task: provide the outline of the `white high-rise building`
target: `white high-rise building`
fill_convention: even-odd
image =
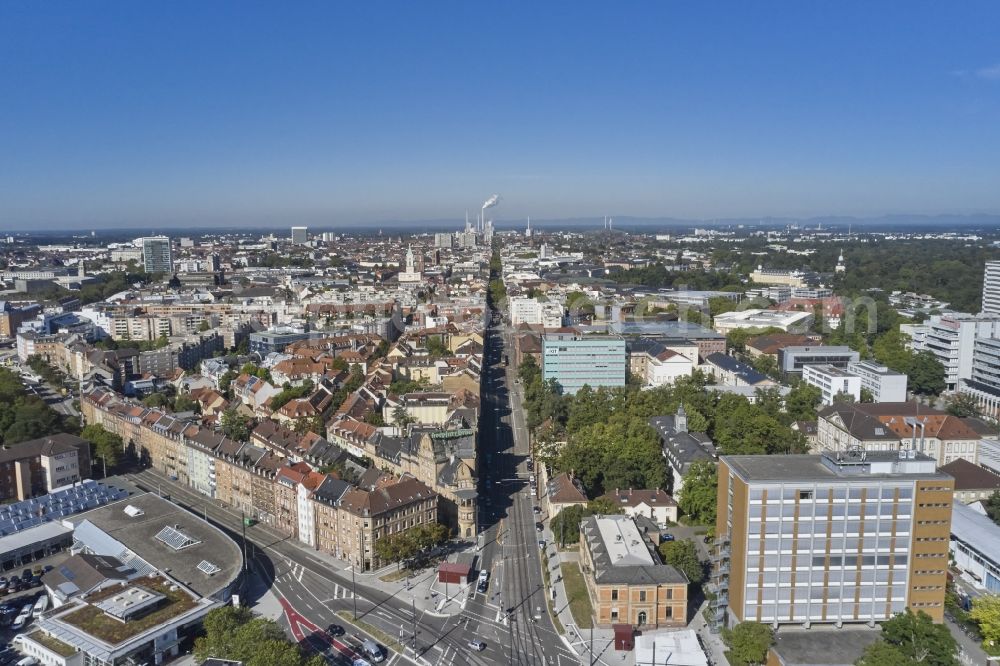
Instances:
[[[299,245],[306,244],[308,241],[308,228],[304,226],[291,227],[291,243]]]
[[[173,270],[172,261],[172,251],[170,239],[167,236],[141,237],[142,257],[144,269],[147,273],[161,272],[164,273],[169,273]]]
[[[985,263],[984,279],[982,297],[982,312],[986,314],[991,314],[1000,315],[1000,261],[989,261]]]
[[[1000,338],[1000,314],[989,314],[975,315],[958,313],[947,315],[932,315],[929,320],[919,325],[910,325],[904,330],[912,335],[910,346],[915,351],[929,351],[941,362],[945,370],[946,389],[950,391],[957,389],[960,380],[966,380],[972,378],[973,352],[977,339]]]

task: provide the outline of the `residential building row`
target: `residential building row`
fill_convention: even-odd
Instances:
[[[213,431],[156,410],[129,403],[110,390],[97,389],[81,396],[81,410],[87,423],[95,423],[116,434],[142,459],[160,472],[291,537],[367,569],[385,564],[375,555],[374,544],[381,536],[415,526],[439,521],[438,495],[432,488],[409,475],[386,477],[380,470],[359,468],[340,447],[312,433],[300,435],[268,420],[257,426],[248,442],[237,442]],[[319,469],[351,466],[361,475],[357,487]]]

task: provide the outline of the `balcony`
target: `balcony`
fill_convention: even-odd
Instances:
[[[722,546],[710,553],[710,559],[712,562],[716,562],[729,559],[731,554],[731,549],[727,546]]]

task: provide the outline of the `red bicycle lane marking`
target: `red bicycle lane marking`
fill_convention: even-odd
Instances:
[[[296,610],[285,597],[279,597],[287,621],[297,642],[302,642],[307,638],[302,630],[302,626],[312,633],[316,634],[335,648],[345,656],[352,658],[358,656],[352,647],[334,638]]]

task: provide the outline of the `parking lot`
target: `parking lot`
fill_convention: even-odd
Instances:
[[[34,618],[30,618],[19,628],[12,626],[20,613],[28,604],[33,605],[45,593],[39,577],[35,577],[36,572],[44,572],[46,567],[51,568],[58,566],[69,556],[68,552],[62,552],[29,563],[17,568],[0,572],[0,576],[5,578],[0,584],[0,666],[9,666],[23,657],[15,651],[12,643],[16,634],[29,632]],[[31,576],[26,585],[21,585],[26,570]],[[10,584],[16,577],[18,584],[14,587]],[[15,587],[16,591],[10,592]]]

